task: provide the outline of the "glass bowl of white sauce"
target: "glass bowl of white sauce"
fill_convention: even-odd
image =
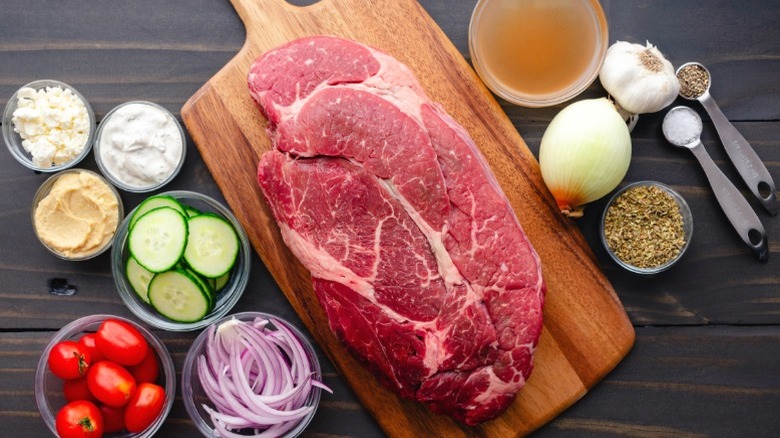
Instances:
[[[108,112],[99,125],[93,147],[97,164],[104,176],[117,187],[127,192],[142,193],[153,191],[162,187],[171,181],[179,172],[184,162],[186,150],[186,140],[185,133],[180,123],[166,108],[148,101],[131,101],[119,105]]]

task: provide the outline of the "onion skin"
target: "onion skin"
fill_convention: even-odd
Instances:
[[[628,128],[612,102],[605,98],[580,101],[570,104],[555,116],[543,135],[540,146],[539,159],[542,176],[562,213],[570,217],[581,217],[584,205],[600,198],[612,191],[625,178],[631,159],[631,138]]]

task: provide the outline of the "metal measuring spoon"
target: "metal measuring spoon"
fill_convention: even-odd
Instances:
[[[716,198],[732,225],[757,258],[761,261],[766,261],[768,257],[768,245],[766,232],[761,222],[745,198],[716,165],[704,148],[700,138],[702,127],[702,121],[698,114],[692,109],[686,106],[677,106],[669,111],[665,116],[662,127],[666,139],[675,146],[687,148],[691,150],[705,172]]]
[[[775,185],[771,176],[764,164],[744,137],[739,133],[722,112],[709,93],[711,82],[711,76],[709,70],[701,64],[696,62],[690,62],[680,66],[677,70],[678,79],[682,70],[693,66],[698,67],[706,74],[707,80],[706,86],[702,92],[693,96],[687,96],[680,92],[680,96],[689,100],[698,100],[706,110],[713,122],[726,151],[737,170],[751,191],[770,214],[777,215],[777,209]]]

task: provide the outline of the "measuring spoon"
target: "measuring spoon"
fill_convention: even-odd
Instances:
[[[662,125],[663,133],[667,140],[673,145],[690,149],[704,170],[716,198],[727,217],[739,235],[752,251],[753,255],[761,261],[766,261],[768,257],[768,245],[766,232],[761,222],[745,198],[716,165],[705,149],[700,139],[702,128],[702,121],[698,114],[692,109],[686,106],[678,106],[667,112]]]
[[[775,185],[771,176],[767,169],[745,138],[739,133],[722,112],[709,93],[711,82],[711,76],[709,70],[701,64],[696,62],[690,62],[680,66],[677,71],[678,78],[681,71],[692,66],[700,67],[707,77],[706,87],[701,94],[696,97],[687,96],[680,93],[681,97],[690,100],[698,100],[706,110],[714,124],[720,138],[728,155],[739,173],[753,194],[758,198],[765,209],[772,215],[777,215],[777,207],[775,189]]]

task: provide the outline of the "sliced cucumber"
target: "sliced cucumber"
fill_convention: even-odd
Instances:
[[[216,299],[216,295],[215,291],[213,287],[208,280],[211,279],[206,279],[195,272],[188,268],[185,269],[200,286],[201,288],[206,294],[209,300],[209,310],[213,309]]]
[[[149,271],[155,273],[166,271],[174,267],[181,257],[187,245],[188,233],[188,222],[182,213],[175,209],[168,207],[158,207],[145,213],[138,219],[128,235],[128,248],[132,256],[143,267]]]
[[[210,310],[210,299],[202,289],[198,281],[194,279],[192,275],[183,270],[172,270],[157,274],[152,279],[149,285],[148,294],[151,305],[158,313],[172,320],[180,322],[194,322],[203,319]]]
[[[126,277],[132,288],[141,299],[147,303],[149,303],[148,292],[148,287],[151,280],[155,274],[147,270],[139,264],[133,257],[129,257],[126,264]]]
[[[219,277],[215,280],[214,290],[218,292],[224,288],[227,284],[229,281],[231,276],[231,272],[229,272]]]
[[[147,212],[160,207],[169,207],[177,210],[184,215],[187,216],[184,206],[174,198],[168,195],[156,195],[147,198],[137,207],[132,216],[128,225],[128,229],[131,229],[140,217]]]
[[[184,207],[187,217],[192,217],[201,214],[201,211],[193,207],[186,205]]]
[[[222,290],[226,286],[229,281],[231,277],[232,269],[231,271],[217,278],[204,278],[211,287],[215,294]]]
[[[204,213],[188,219],[188,234],[187,245],[184,251],[184,258],[188,266],[197,273],[207,278],[217,278],[229,272],[236,262],[239,249],[239,240],[236,232],[232,225],[224,218],[214,213]]]

